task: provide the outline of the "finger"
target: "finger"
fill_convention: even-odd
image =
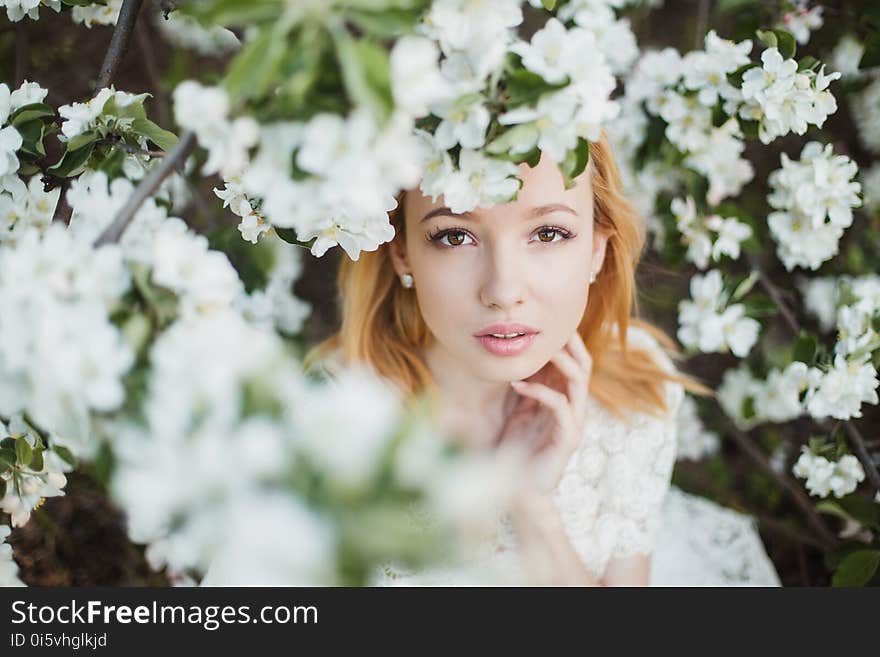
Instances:
[[[510,384],[521,394],[532,398],[549,408],[553,412],[563,436],[571,436],[574,432],[572,408],[566,395],[542,384],[514,381]]]
[[[567,380],[567,388],[569,401],[575,417],[580,424],[585,417],[586,412],[587,382],[587,374],[571,354],[566,351],[559,351],[550,359],[565,376]]]
[[[592,373],[593,360],[579,332],[576,331],[567,344],[569,347],[573,356],[582,368],[587,373],[588,381]]]

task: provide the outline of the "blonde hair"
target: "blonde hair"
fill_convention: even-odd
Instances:
[[[714,396],[714,392],[696,379],[681,373],[675,368],[669,373],[648,351],[628,348],[627,331],[630,325],[642,328],[657,340],[664,352],[674,361],[684,358],[675,342],[661,329],[640,318],[635,289],[635,273],[646,239],[645,225],[624,195],[619,173],[605,132],[591,145],[592,175],[596,229],[607,232],[608,238],[604,263],[590,292],[587,305],[578,330],[594,361],[589,392],[615,416],[624,418],[624,410],[631,409],[661,416],[668,412],[663,384],[668,381],[678,382],[694,394]],[[420,355],[433,337],[419,311],[415,293],[399,284],[386,243],[375,251],[362,253],[357,261],[342,257],[337,279],[342,321],[338,331],[312,349],[305,358],[306,368],[336,350],[344,363],[364,363],[396,385],[409,400],[435,389],[431,375]],[[396,234],[394,239],[405,239],[402,193],[397,208],[390,216]]]

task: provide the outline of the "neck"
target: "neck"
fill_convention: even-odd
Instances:
[[[509,383],[480,379],[464,369],[456,366],[450,355],[435,341],[422,354],[439,392],[442,411],[442,421],[444,428],[475,446],[490,446],[500,430],[515,394]]]

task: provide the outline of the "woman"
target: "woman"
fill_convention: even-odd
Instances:
[[[531,473],[498,536],[497,552],[518,559],[493,562],[508,574],[527,563],[526,581],[554,585],[643,585],[665,583],[652,576],[651,558],[675,458],[677,413],[685,392],[712,394],[703,384],[676,371],[674,342],[658,329],[637,318],[634,274],[645,239],[644,226],[625,199],[609,144],[604,136],[592,145],[590,165],[567,190],[557,164],[544,154],[536,166],[520,165],[521,188],[515,201],[455,216],[442,202],[412,190],[403,194],[392,217],[396,239],[354,262],[344,257],[338,277],[342,315],[341,330],[308,355],[307,366],[320,357],[342,363],[363,362],[398,385],[408,398],[427,391],[440,398],[440,422],[453,434],[482,447],[515,443],[532,447]],[[389,572],[390,583],[468,584],[466,573],[439,570],[433,575]],[[747,526],[761,566],[770,568],[766,583],[777,584],[753,526]],[[717,519],[729,512],[713,505]]]

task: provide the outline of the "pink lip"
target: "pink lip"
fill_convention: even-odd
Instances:
[[[538,333],[537,330],[529,326],[519,323],[510,322],[508,323],[497,323],[486,327],[477,333],[476,336],[484,336],[494,333],[499,334],[522,333],[530,334]]]
[[[485,349],[491,353],[498,356],[511,356],[519,354],[529,347],[536,336],[536,333],[529,333],[516,338],[497,338],[490,336],[475,336]]]

